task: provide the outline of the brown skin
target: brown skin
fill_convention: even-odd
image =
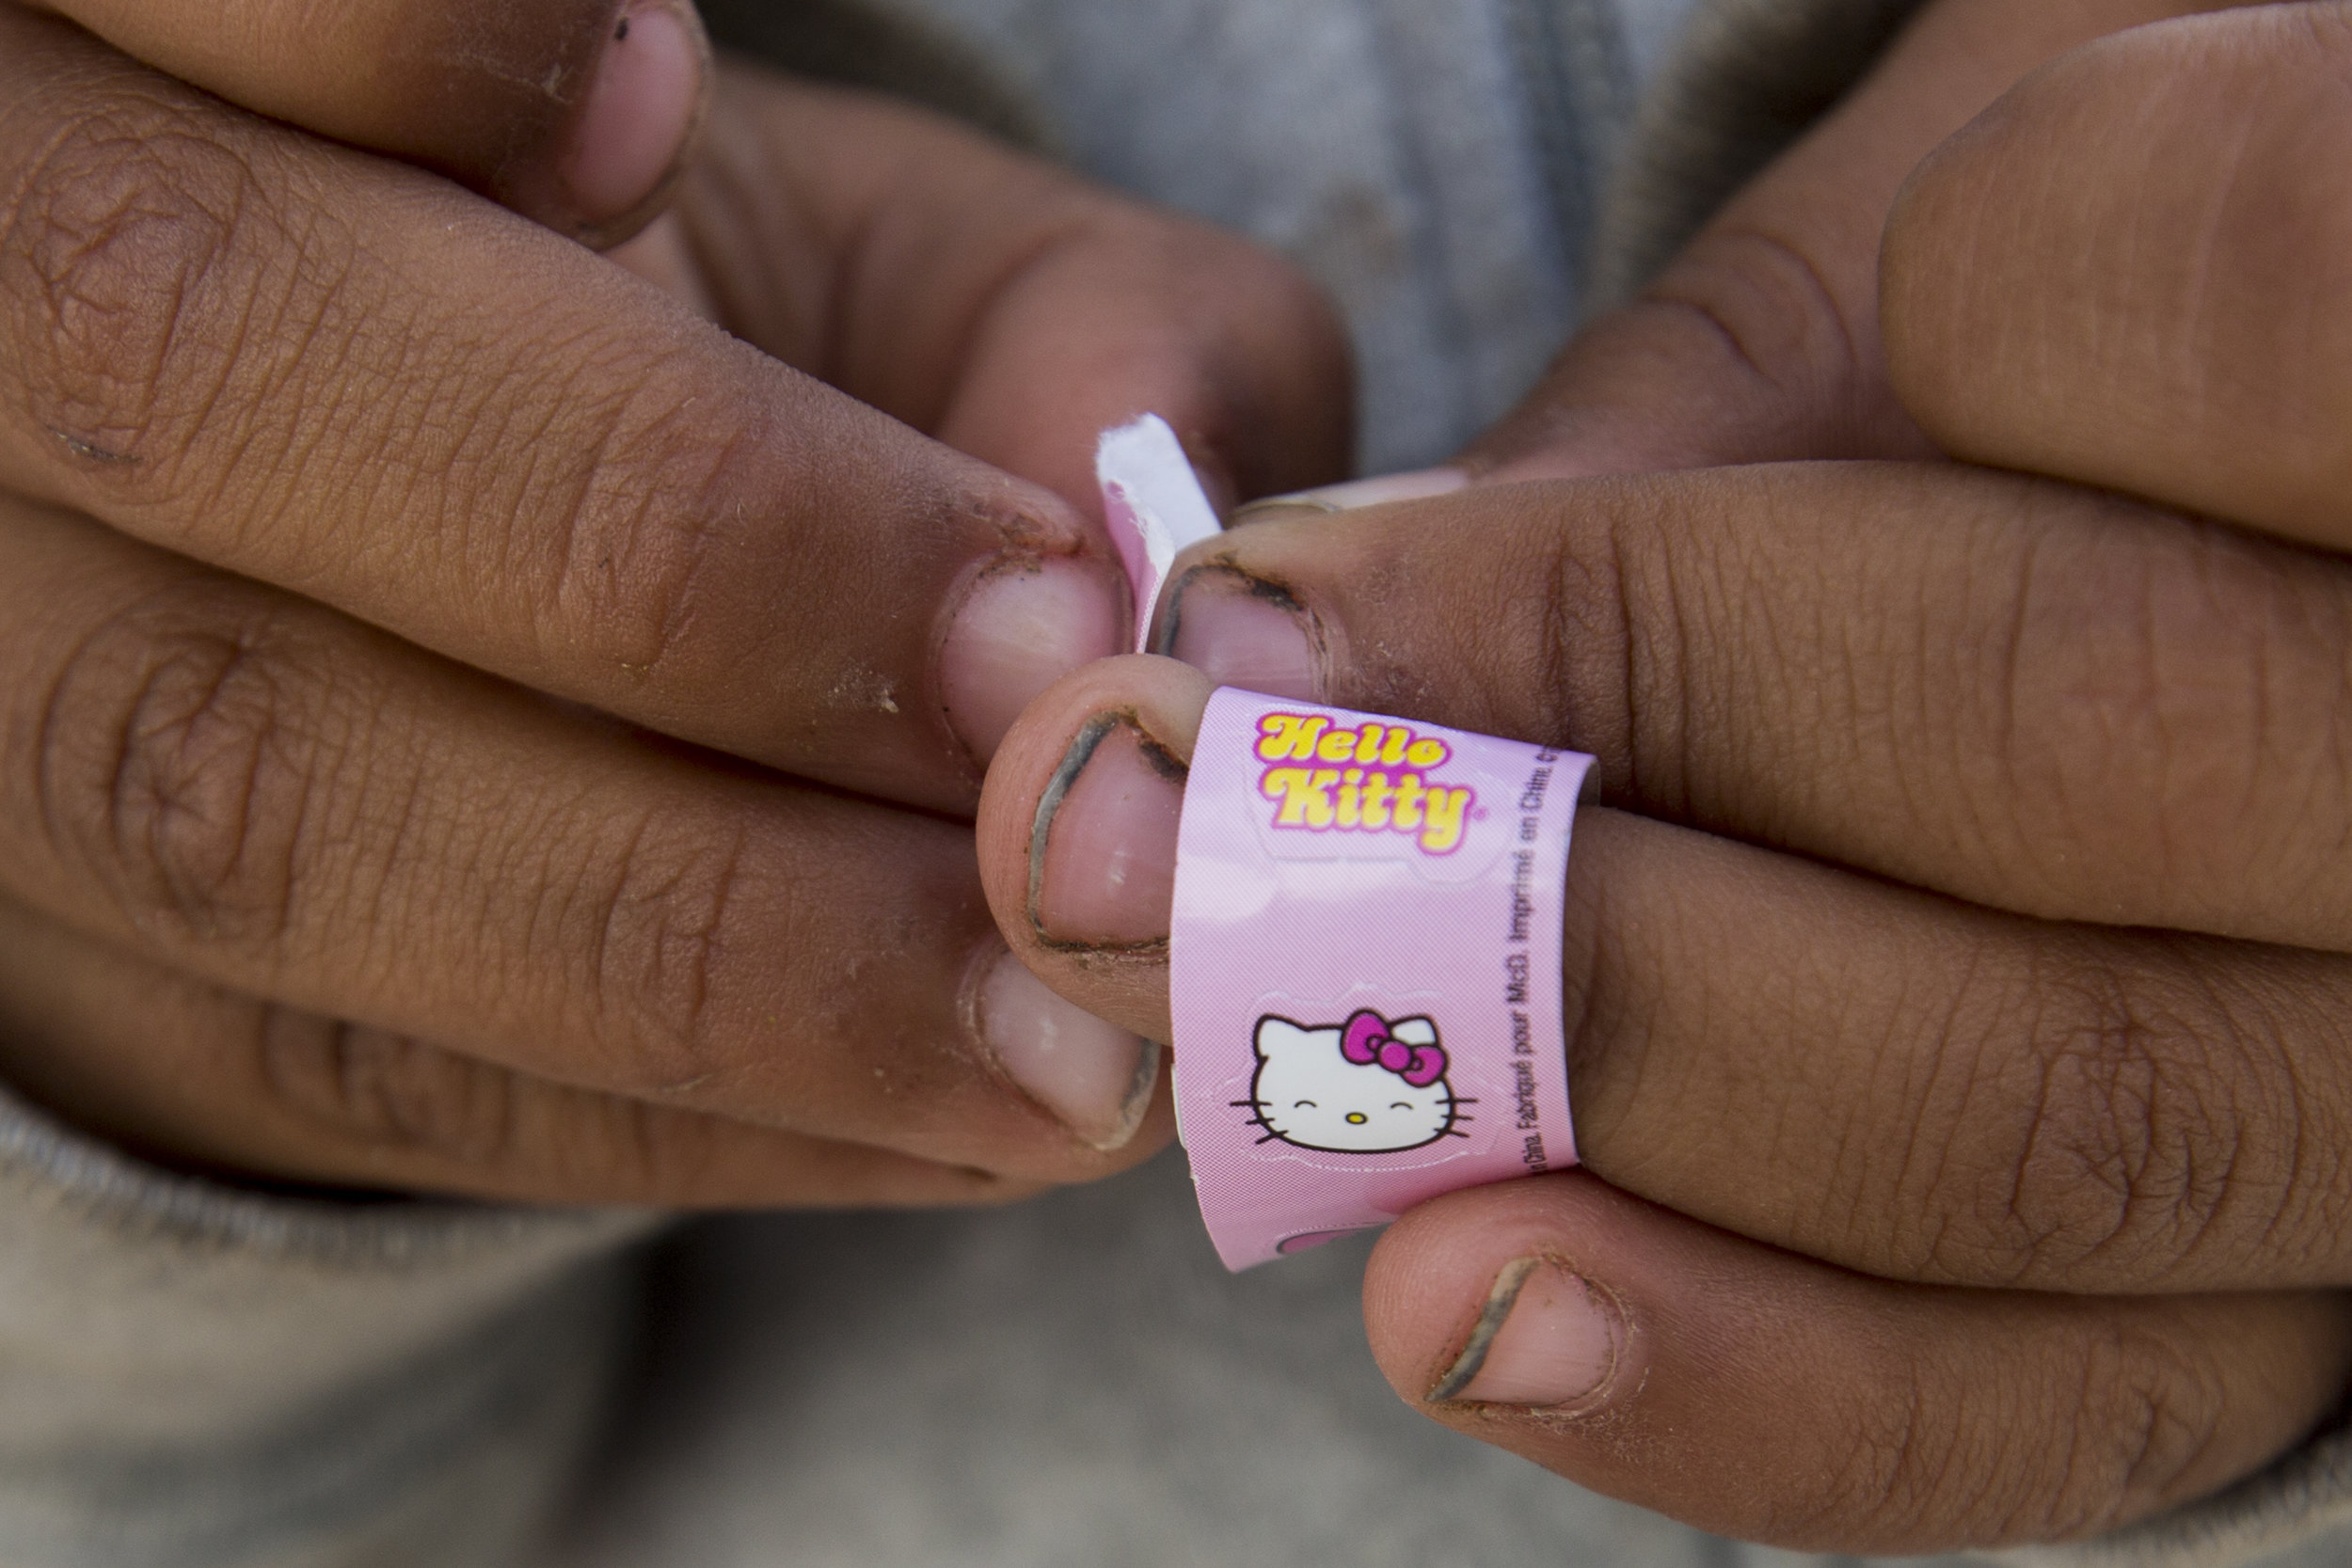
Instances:
[[[787,93],[762,74],[736,68],[721,77],[702,153],[687,169],[675,212],[620,259],[685,284],[717,319],[760,350],[956,449],[1042,483],[1090,515],[1099,509],[1093,436],[1132,410],[1153,409],[1170,420],[1224,499],[1260,496],[1311,483],[1343,465],[1352,435],[1346,399],[1347,351],[1319,294],[1283,262],[1220,231],[1119,200],[1032,160],[1009,155],[975,133],[877,97],[803,85]]]
[[[969,989],[999,946],[979,891],[967,826],[980,765],[942,716],[941,639],[965,591],[984,572],[1060,556],[1120,588],[1098,521],[1060,495],[1100,426],[1159,406],[1237,483],[1288,485],[1329,478],[1345,451],[1345,355],[1327,311],[1297,277],[1240,243],[1121,200],[914,109],[730,69],[675,220],[628,251],[633,274],[435,176],[262,120],[150,71],[54,18],[0,10],[0,1027],[7,1080],[99,1132],[206,1169],[502,1197],[699,1204],[973,1200],[1101,1175],[1144,1158],[1173,1131],[1163,1104],[1119,1155],[1090,1149],[1005,1080],[976,1036]],[[1134,323],[1124,375],[1097,378],[1088,322]],[[994,419],[1009,385],[1063,388],[1023,420]],[[763,350],[888,401],[913,428]],[[1001,469],[939,443],[962,434]]]
[[[1446,1196],[1410,1213],[1385,1237],[1365,1282],[1365,1313],[1373,1349],[1399,1395],[1458,1432],[1511,1449],[1592,1487],[1722,1533],[1801,1549],[1912,1554],[1939,1542],[2015,1543],[2088,1536],[2201,1498],[2239,1477],[2301,1434],[2351,1367],[2352,1315],[2328,1295],[2281,1292],[2122,1298],[1936,1288],[1860,1276],[1707,1227],[1576,1172]],[[1454,1304],[1462,1282],[1486,1283],[1518,1257],[1543,1257],[1606,1283],[1629,1330],[1608,1384],[1568,1414],[1428,1399],[1475,1316]]]
[[[742,1117],[576,1086],[398,1033],[260,999],[78,934],[14,902],[0,902],[0,1024],[8,1034],[8,1083],[155,1161],[239,1181],[259,1174],[330,1185],[558,1203],[602,1202],[699,1207],[995,1203],[1022,1196],[1043,1184],[841,1139],[780,1131]],[[1054,1136],[1043,1128],[1018,1130],[1041,1140]]]
[[[2133,35],[2063,62],[1940,149],[1911,182],[1888,232],[1883,277],[1893,387],[1939,445],[1959,457],[2116,488],[2332,550],[2351,548],[2352,430],[2352,211],[2313,170],[2340,167],[2352,152],[2352,120],[2342,102],[2344,66],[2352,56],[2352,11],[2338,6],[2286,6]],[[2034,185],[2045,148],[2090,160],[2104,179],[2067,187],[2064,201]],[[2148,79],[2167,84],[2162,104],[2137,90]],[[1976,363],[2018,370],[1999,387]]]
[[[264,115],[431,168],[559,230],[611,242],[628,238],[659,212],[667,190],[655,193],[636,213],[589,228],[572,208],[553,171],[586,100],[592,74],[622,11],[621,0],[502,0],[493,5],[421,4],[415,0],[217,0],[202,5],[131,0],[45,0],[44,5],[155,69]]]
[[[301,592],[471,666],[744,758],[932,809],[969,809],[977,772],[930,699],[937,636],[973,576],[1004,560],[1078,557],[1116,582],[1108,541],[1069,503],[938,446],[675,307],[618,268],[426,175],[295,136],[195,98],[54,25],[1,10],[0,186],[18,192],[0,255],[0,486],[87,513],[160,546]],[[799,317],[850,348],[834,372],[914,416],[980,424],[1010,378],[1089,385],[1089,347],[1027,330],[1050,293],[1081,292],[1081,320],[1134,300],[1162,348],[1119,386],[1057,401],[1060,422],[1000,432],[992,458],[1061,482],[1100,425],[1162,402],[1232,471],[1277,483],[1328,470],[1343,438],[1325,396],[1343,366],[1309,293],[1246,246],[1136,209],[917,113],[746,73],[715,139],[734,156],[783,135],[883,144],[868,158],[769,155],[791,176],[771,203],[819,217],[788,247],[782,230],[730,234],[729,304],[759,283],[753,329]],[[1236,306],[1157,305],[1153,245],[1229,281]],[[933,214],[934,189],[880,182],[941,161],[998,199]],[[778,584],[827,614],[774,615]],[[926,223],[928,244],[889,243],[900,228]]]
[[[1896,196],[1921,160],[2044,61],[2122,29],[2228,8],[2199,0],[1944,0],[1925,7],[1868,77],[1787,153],[1743,189],[1636,300],[1592,324],[1563,353],[1545,384],[1465,455],[1470,468],[1502,481],[1726,464],[1851,457],[1921,458],[1936,450],[1890,388],[1878,310],[1880,239]],[[2193,138],[2204,122],[2185,117],[2173,129]]]
[[[1365,1295],[1374,1351],[1401,1394],[1439,1420],[1598,1488],[1721,1531],[1804,1548],[1912,1552],[2095,1534],[2205,1496],[2286,1450],[2336,1405],[2352,1370],[2352,1182],[2325,1153],[2352,1136],[2352,909],[2342,894],[2352,799],[2352,572],[2343,466],[2343,193],[2325,177],[2346,133],[2344,7],[2266,7],[2169,24],[2098,44],[2031,78],[1921,166],[1878,235],[1905,170],[1976,109],[1922,40],[2044,38],[2053,12],[2098,32],[2121,8],[1944,5],[1923,19],[1874,85],[1749,194],[1654,294],[1579,344],[1528,412],[1470,456],[1483,485],[1449,499],[1242,528],[1179,566],[1246,573],[1302,606],[1325,700],[1597,752],[1603,796],[1581,814],[1565,952],[1581,1173],[1453,1195],[1393,1227],[1373,1257]],[[1047,944],[1030,923],[1029,836],[1041,783],[1095,716],[1117,711],[1187,757],[1207,682],[1166,661],[1121,659],[1073,675],[1037,702],[1000,751],[980,820],[984,876],[1008,937],[1062,993],[1144,1031],[1167,1027],[1164,958]],[[1557,1411],[1433,1398],[1508,1264],[1558,1260],[1617,1304],[1628,1347],[1599,1392]],[[1781,456],[1919,457],[1518,485],[1518,477]],[[1997,474],[1940,459],[1929,437],[1959,455],[2057,476]]]

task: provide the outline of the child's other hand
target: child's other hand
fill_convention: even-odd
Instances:
[[[2096,44],[2034,78],[1928,160],[1899,203],[1883,246],[1884,394],[1904,419],[1852,445],[1935,446],[1979,462],[1820,463],[1479,487],[1445,499],[1257,522],[1196,548],[1161,630],[1263,689],[1598,752],[1603,802],[1580,816],[1565,958],[1581,1172],[1453,1194],[1399,1222],[1375,1252],[1365,1296],[1374,1350],[1402,1395],[1440,1420],[1599,1489],[1728,1534],[1838,1552],[1911,1552],[2094,1534],[2209,1495],[2280,1455],[2339,1405],[2352,1370],[2352,310],[2347,8],[2279,6],[2167,24]],[[998,756],[980,819],[985,878],[1014,945],[1065,994],[1142,1033],[1167,1029],[1164,953],[1175,787],[1142,767],[1073,784],[1039,834],[1041,787],[1088,720],[1121,712],[1186,757],[1210,681],[1168,660],[1123,659],[1069,677],[1030,710]],[[1734,422],[1719,456],[1772,454],[1769,421]],[[1860,407],[1794,377],[1784,408]]]
[[[1545,383],[1458,461],[1482,483],[1759,462],[1864,457],[1934,457],[1938,447],[1896,395],[1888,376],[1879,313],[1882,241],[1896,198],[1921,160],[2027,74],[2066,51],[2129,27],[2227,8],[2209,0],[1940,0],[1925,8],[1869,76],[1816,127],[1735,197],[1633,301],[1593,321],[1564,351]],[[2216,18],[2159,28],[2177,68],[2193,74],[2201,39],[2255,18]],[[2075,126],[2086,136],[2137,134],[2120,81],[2080,106],[2105,127]],[[2309,21],[2338,8],[2258,6]]]
[[[1128,636],[1123,585],[1096,518],[1064,499],[1101,424],[1159,406],[1240,492],[1326,478],[1343,457],[1344,359],[1327,314],[1295,277],[1239,244],[1127,204],[925,115],[749,73],[722,73],[681,222],[629,253],[736,328],[732,337],[628,271],[440,178],[208,99],[55,17],[0,7],[0,1071],[80,1123],[172,1159],[280,1177],[504,1196],[671,1203],[922,1201],[994,1196],[1131,1164],[1168,1136],[1150,1049],[1057,1003],[1005,958],[981,897],[966,826],[984,762],[1025,699]],[[61,0],[60,8],[247,104],[424,162],[571,229],[614,234],[658,207],[703,99],[704,55],[687,12],[596,3],[496,8],[407,0],[318,6]],[[618,100],[568,87],[607,46],[641,50]],[[514,80],[552,87],[562,113],[500,118]],[[1016,479],[930,437],[955,437],[1028,473]]]

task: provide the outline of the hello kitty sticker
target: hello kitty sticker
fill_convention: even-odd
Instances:
[[[1261,1143],[1279,1139],[1295,1147],[1329,1152],[1377,1153],[1417,1148],[1448,1135],[1467,1136],[1456,1124],[1468,1117],[1445,1078],[1447,1060],[1433,1022],[1424,1016],[1389,1023],[1373,1011],[1360,1009],[1341,1025],[1314,1029],[1271,1014],[1260,1019],[1254,1037],[1258,1066],[1249,1100],[1234,1102],[1253,1109],[1255,1124],[1266,1130]]]
[[[1565,1167],[1576,1160],[1565,1074],[1560,949],[1565,879],[1574,811],[1593,759],[1575,753],[1228,689],[1209,702],[1184,794],[1169,950],[1176,1110],[1207,1226],[1223,1260],[1236,1270],[1386,1224],[1415,1204],[1450,1190]],[[1105,522],[1133,585],[1140,648],[1177,553],[1218,530],[1174,429],[1149,414],[1103,436],[1096,459]]]
[[[1560,950],[1564,882],[1573,814],[1592,759],[1572,753],[1227,689],[1212,697],[1192,762],[1182,816],[1170,953],[1177,1115],[1212,1237],[1228,1266],[1240,1269],[1382,1224],[1440,1192],[1565,1167],[1575,1161],[1565,1075]]]

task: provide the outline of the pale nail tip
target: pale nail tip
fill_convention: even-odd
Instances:
[[[958,609],[940,651],[940,684],[951,728],[977,759],[986,763],[1029,702],[1072,670],[1122,649],[1123,613],[1104,577],[1069,561],[1050,561],[988,575],[975,585]]]
[[[1011,1082],[1088,1146],[1107,1152],[1131,1142],[1147,1111],[1157,1076],[1156,1047],[1062,1000],[1008,952],[991,969],[980,987],[979,1014],[984,1043]]]
[[[703,84],[703,54],[691,25],[674,10],[663,7],[630,11],[622,21],[599,62],[572,153],[564,164],[564,178],[585,223],[608,224],[643,204],[660,187],[677,163],[695,122]]]
[[[1118,1122],[1105,1137],[1084,1139],[1100,1153],[1115,1153],[1132,1142],[1149,1113],[1157,1089],[1163,1047],[1156,1041],[1142,1038],[1135,1072]]]

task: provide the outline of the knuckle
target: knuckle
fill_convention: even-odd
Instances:
[[[514,1142],[512,1074],[401,1036],[325,1018],[272,1007],[262,1020],[259,1043],[262,1083],[276,1102],[301,1122],[342,1143],[355,1143],[371,1151],[425,1155],[481,1169],[504,1163]]]
[[[626,1075],[666,1092],[682,1092],[739,1065],[727,1054],[732,1042],[716,990],[730,947],[738,886],[748,851],[743,838],[659,819],[641,822],[614,853],[604,856],[582,902],[589,920],[581,990],[600,1035],[635,1053]]]
[[[1155,348],[1169,354],[1185,373],[1171,382],[1164,399],[1170,418],[1230,470],[1225,476],[1242,495],[1264,494],[1323,482],[1344,466],[1348,438],[1345,389],[1351,379],[1351,350],[1343,327],[1325,295],[1293,262],[1247,240],[1152,214],[1129,225],[1123,248],[1139,259],[1151,287],[1136,287],[1132,305]]]
[[[1877,1550],[1906,1553],[1959,1539],[1985,1544],[2013,1535],[2023,1501],[2017,1488],[2038,1486],[2048,1466],[2020,1448],[2046,1443],[2048,1422],[2033,1419],[2015,1388],[2000,1381],[1963,1381],[1949,1363],[1934,1355],[1905,1355],[1882,1362],[1882,1374],[1823,1424],[1828,1458],[1808,1487],[1791,1489],[1775,1522],[1782,1533],[1805,1540],[1867,1541]]]
[[[1863,1533],[1898,1540],[1916,1534],[1931,1513],[1949,1504],[1948,1479],[1953,1445],[1925,1419],[1931,1402],[1915,1371],[1908,1385],[1891,1384],[1824,1427],[1841,1437],[1812,1487],[1792,1491],[1781,1499],[1773,1521],[1776,1533],[1799,1539],[1852,1539]]]
[[[564,417],[580,458],[556,469],[548,491],[531,498],[519,515],[552,518],[546,534],[514,541],[519,557],[538,557],[536,578],[547,585],[539,614],[548,639],[575,641],[581,627],[593,628],[598,653],[637,679],[680,673],[740,596],[741,557],[723,547],[722,520],[741,511],[730,499],[728,473],[740,436],[722,420],[716,427],[690,384],[665,394],[669,372],[657,363],[625,399],[605,403],[583,389],[564,394],[571,407]]]
[[[2201,998],[2169,995],[2146,978],[2080,957],[2037,959],[2027,1013],[1995,1025],[1979,1056],[1993,1066],[1984,1097],[2011,1110],[1987,1121],[1991,1136],[1948,1148],[1939,1176],[1964,1223],[1943,1227],[1944,1269],[1982,1283],[2089,1289],[2110,1283],[2143,1289],[2205,1248],[2226,1209],[2260,1185],[2261,1140],[2249,1139],[2233,1081],[2231,1020]],[[2005,1052],[1998,1040],[2023,1037],[2029,1048]]]
[[[2146,1327],[2110,1318],[2103,1326],[2018,1354],[2015,1342],[2000,1341],[2010,1364],[1994,1374],[1973,1360],[1944,1362],[1896,1379],[1874,1407],[1848,1425],[1847,1456],[1816,1511],[1821,1520],[1857,1513],[1873,1537],[1915,1550],[1918,1542],[1961,1539],[1983,1544],[2073,1538],[2109,1529],[2174,1500],[2196,1484],[2226,1418],[2227,1391],[2216,1368]]]
[[[2236,11],[2216,27],[2109,35],[2022,87],[1971,135],[1939,149],[1899,205],[1885,244],[1888,357],[1906,404],[1955,456],[2072,476],[2210,507],[2280,508],[2313,520],[2328,514],[2343,487],[2346,252],[2352,208],[2307,169],[2340,163],[2352,139],[2343,87],[2344,24],[2333,8],[2262,6]],[[2181,116],[2162,132],[2111,142],[2089,158],[2050,158],[2108,107],[2151,92],[2169,94]],[[2136,237],[2157,227],[2176,238],[2169,258],[2148,256]],[[2039,296],[2035,328],[2012,331],[2019,296]]]
[[[265,282],[246,232],[269,219],[253,167],[200,110],[119,91],[58,129],[32,164],[12,206],[0,219],[0,298],[11,312],[31,420],[97,471],[145,479],[219,399]]]
[[[2207,1359],[2185,1352],[2162,1334],[2121,1323],[2090,1346],[2085,1363],[2071,1430],[2060,1462],[2052,1465],[2046,1534],[2075,1535],[2098,1532],[2177,1500],[2185,1484],[2201,1472],[2224,1424],[2229,1394],[2218,1370]]]
[[[262,1020],[259,1044],[262,1085],[276,1104],[305,1128],[362,1165],[392,1175],[429,1169],[437,1179],[501,1193],[632,1196],[665,1191],[691,1179],[695,1140],[680,1137],[661,1108],[542,1081],[410,1037],[275,1007]]]
[[[1701,236],[1644,295],[1647,306],[1682,313],[1721,344],[1729,363],[1770,393],[1795,405],[1830,407],[1852,420],[1867,379],[1867,362],[1819,264],[1802,249],[1763,228],[1724,227]],[[1853,455],[1867,455],[1865,442],[1855,439]],[[1807,451],[1803,456],[1848,455],[1838,451]],[[1752,461],[1778,453],[1760,451]]]
[[[46,699],[40,727],[39,794],[50,836],[64,860],[91,873],[134,923],[179,939],[260,950],[282,941],[292,925],[303,844],[302,826],[316,781],[329,770],[330,679],[288,630],[248,606],[241,617],[210,619],[185,603],[167,610],[136,605],[101,626],[68,662]]]

